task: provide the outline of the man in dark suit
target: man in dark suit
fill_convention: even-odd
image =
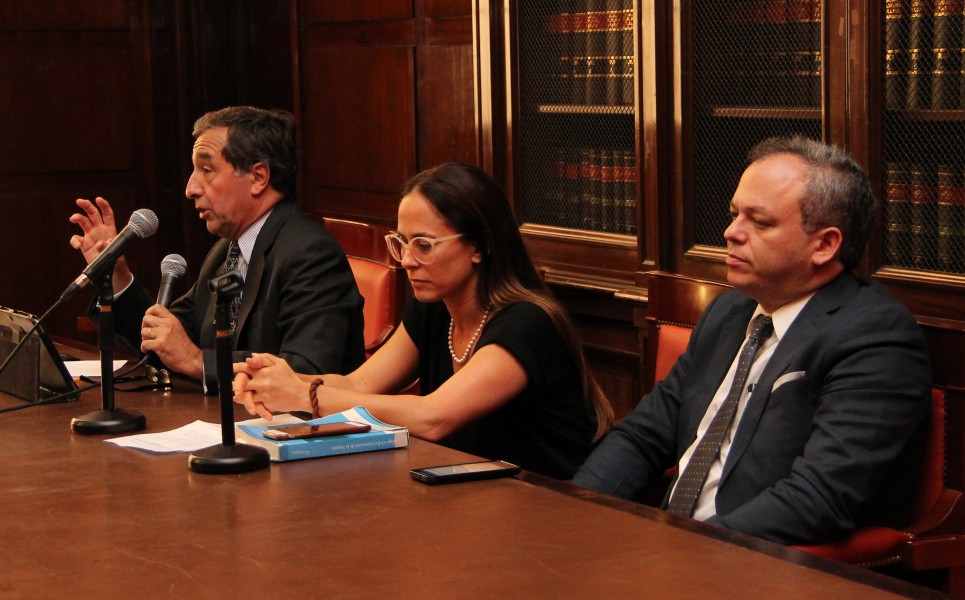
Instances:
[[[216,392],[215,331],[214,324],[215,300],[207,281],[225,272],[229,248],[237,245],[236,261],[245,283],[233,330],[233,362],[242,361],[251,351],[276,353],[286,358],[296,371],[351,373],[364,359],[362,301],[346,258],[336,240],[318,223],[303,217],[293,199],[297,162],[294,118],[290,113],[246,107],[230,107],[203,115],[194,125],[193,170],[185,190],[209,231],[221,238],[210,251],[192,288],[168,308],[155,304],[150,294],[135,280],[123,257],[116,263],[112,278],[115,296],[113,307],[118,334],[143,352],[154,352],[169,369],[203,380],[207,391]],[[116,234],[114,214],[107,200],[98,197],[94,203],[82,198],[76,202],[83,212],[70,217],[84,232],[70,239],[90,263]]]
[[[842,151],[804,138],[766,140],[755,148],[730,205],[732,221],[726,230],[728,280],[736,289],[719,296],[707,308],[693,332],[688,347],[667,377],[605,438],[575,476],[573,483],[627,498],[634,498],[670,467],[677,465],[679,474],[664,500],[664,509],[777,542],[795,544],[831,541],[867,525],[901,526],[907,521],[924,423],[929,410],[930,366],[924,339],[912,315],[878,284],[852,276],[866,243],[876,210],[866,174]],[[741,368],[735,358],[747,338],[753,316],[770,315],[773,330],[758,349],[745,381],[730,395],[731,383]],[[721,420],[722,441],[702,447],[701,441],[722,406],[734,407],[733,415]]]

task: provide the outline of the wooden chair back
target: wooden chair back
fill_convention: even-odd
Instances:
[[[727,285],[654,270],[646,275],[649,296],[646,319],[645,366],[643,392],[648,393],[656,383],[667,375],[678,357],[686,348],[691,332],[707,305],[718,295],[729,289]]]
[[[324,218],[324,224],[342,246],[347,256],[361,294],[364,299],[363,313],[364,319],[364,339],[367,356],[373,354],[388,338],[401,321],[401,312],[405,297],[405,273],[389,254],[383,237],[389,232],[388,228],[342,219]]]

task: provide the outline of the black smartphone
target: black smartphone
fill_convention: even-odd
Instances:
[[[277,440],[288,440],[351,434],[368,432],[372,425],[355,422],[337,422],[335,423],[286,425],[264,430],[262,433],[265,437]]]
[[[410,475],[414,480],[431,485],[438,484],[489,479],[514,476],[522,470],[519,466],[499,460],[485,461],[428,467],[410,470]]]

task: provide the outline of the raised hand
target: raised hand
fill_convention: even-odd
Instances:
[[[78,225],[84,234],[71,236],[69,244],[75,249],[80,250],[89,265],[107,246],[118,234],[113,211],[107,200],[102,197],[97,197],[94,203],[87,199],[77,199],[76,203],[81,211],[70,216],[69,221]],[[115,269],[113,275],[113,286],[115,295],[126,288],[130,283],[133,277],[123,256],[115,264]]]

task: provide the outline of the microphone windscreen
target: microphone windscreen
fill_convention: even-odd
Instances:
[[[131,216],[128,225],[137,235],[141,239],[152,236],[157,231],[158,225],[158,219],[155,213],[149,209],[137,209]]]
[[[163,258],[160,267],[162,276],[165,275],[170,275],[175,278],[179,278],[185,274],[187,265],[186,266],[186,261],[181,255],[175,254],[169,254]]]

